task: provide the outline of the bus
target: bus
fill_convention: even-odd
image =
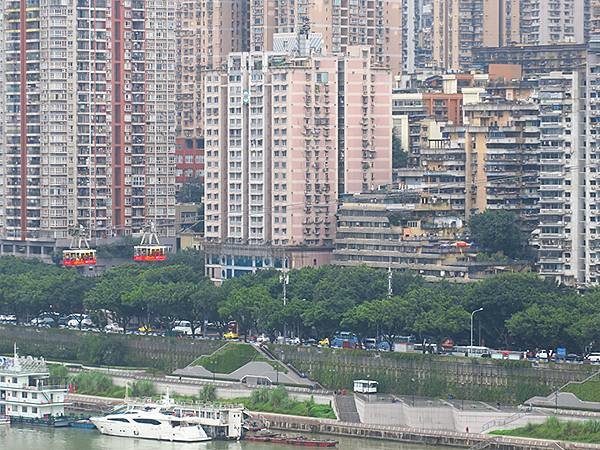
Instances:
[[[489,358],[491,357],[491,351],[488,347],[478,346],[454,346],[451,353],[456,356],[478,357]]]

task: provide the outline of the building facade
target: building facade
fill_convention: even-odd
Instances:
[[[521,25],[522,43],[529,45],[544,45],[560,43],[585,43],[588,35],[589,25],[587,16],[589,12],[589,0],[530,0],[521,3]]]
[[[457,245],[463,236],[464,220],[450,204],[436,196],[411,191],[391,192],[371,193],[344,197],[339,208],[337,234],[333,264],[345,266],[367,265],[371,267],[386,268],[418,274],[431,281],[447,280],[458,282],[474,281],[499,272],[527,270],[525,263],[499,264],[491,262],[481,262],[477,260],[477,248]]]
[[[564,73],[557,73],[540,76],[537,96],[540,110],[540,170],[539,223],[537,240],[539,273],[544,276],[551,278],[562,284],[576,285],[585,282],[585,175],[584,134],[583,121],[584,113],[582,77],[578,72]]]
[[[344,55],[351,46],[368,46],[377,64],[389,67],[394,74],[402,73],[403,35],[403,4],[413,0],[393,0],[324,2],[311,0],[250,0],[250,51],[272,51],[273,35],[277,33],[296,33],[303,26],[307,26],[311,31],[322,35],[325,51],[330,54]]]
[[[216,2],[209,0],[176,0],[177,78],[176,104],[177,108],[176,169],[176,180],[178,187],[193,178],[202,179],[204,172],[204,77],[207,70],[220,67],[227,59],[228,53],[244,51],[248,46],[248,8],[246,0],[235,0],[227,2]]]
[[[116,10],[102,0],[91,2],[81,0],[72,6],[62,2],[52,5],[40,1],[3,3],[0,38],[3,48],[0,108],[2,112],[1,196],[0,233],[5,240],[59,239],[67,237],[69,228],[81,224],[95,237],[129,234],[142,228],[146,220],[155,220],[162,234],[174,234],[175,117],[175,72],[174,5],[171,0],[150,5],[135,0],[120,4]]]
[[[257,266],[251,255],[260,255],[260,268],[267,260],[273,262],[275,252],[293,268],[297,264],[321,264],[329,260],[335,234],[335,216],[339,192],[358,192],[391,183],[391,101],[388,94],[392,82],[389,71],[372,65],[368,48],[352,49],[345,57],[316,55],[312,56],[258,52],[230,54],[226,70],[209,72],[206,79],[205,143],[206,147],[205,210],[205,233],[208,273],[215,281],[243,272],[236,260],[236,249],[241,252],[248,271]],[[294,257],[304,251],[312,253],[310,258]],[[222,261],[231,262],[228,267],[223,267]],[[284,257],[286,247],[292,254]]]

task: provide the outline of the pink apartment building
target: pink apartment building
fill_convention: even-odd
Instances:
[[[207,275],[216,281],[265,268],[292,268],[329,263],[335,235],[335,218],[339,194],[367,191],[391,183],[391,71],[373,65],[368,47],[350,48],[345,56],[294,55],[265,52],[230,54],[226,69],[212,71],[206,75],[205,142],[206,177],[205,182],[205,243]]]

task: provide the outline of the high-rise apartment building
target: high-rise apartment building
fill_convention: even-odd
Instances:
[[[176,164],[177,184],[180,185],[191,178],[203,177],[204,165],[203,113],[204,109],[204,76],[206,71],[218,67],[226,61],[229,53],[246,50],[248,43],[248,12],[246,0],[234,0],[226,2],[217,2],[210,0],[177,0],[176,10],[177,24],[176,30],[177,44],[177,159]]]
[[[469,67],[472,61],[471,48],[483,45],[483,0],[433,0],[433,62],[435,66],[442,69],[455,71]]]
[[[1,137],[0,174],[0,233],[3,239],[26,240],[66,238],[69,228],[81,224],[89,230],[92,237],[128,234],[141,229],[147,220],[155,220],[162,234],[174,233],[175,65],[174,6],[171,0],[146,4],[141,0],[119,3],[115,9],[104,0],[49,3],[33,0],[28,2],[11,0],[2,4],[0,27],[3,52],[0,83]]]
[[[520,26],[521,22],[520,5],[520,0],[483,0],[483,47],[501,47],[509,45],[517,44],[521,42],[521,33]]]
[[[433,0],[433,62],[436,67],[454,71],[471,69],[473,61],[472,49],[480,47],[500,47],[520,42],[521,7],[519,0]]]
[[[211,71],[206,78],[205,144],[206,148],[205,209],[205,245],[207,274],[216,281],[265,267],[298,267],[329,262],[333,244],[337,201],[339,192],[359,192],[391,183],[391,101],[388,93],[391,87],[390,71],[371,65],[371,55],[368,48],[351,48],[346,56],[308,56],[260,52],[230,54],[226,70]]]
[[[585,193],[585,154],[583,121],[584,111],[582,77],[578,72],[566,73],[557,72],[541,76],[538,81],[537,98],[539,104],[540,132],[540,168],[539,221],[537,240],[538,254],[538,265],[540,274],[554,279],[558,282],[573,285],[584,282],[585,278]]]
[[[305,24],[311,31],[322,35],[326,52],[330,54],[345,54],[350,46],[369,46],[376,62],[389,67],[394,74],[402,72],[402,62],[403,4],[406,0],[343,0],[331,2],[316,0],[250,0],[250,51],[272,51],[273,35],[277,33],[296,33]]]
[[[543,45],[558,43],[582,43],[586,41],[589,24],[586,18],[589,13],[589,0],[530,0],[521,2],[521,22],[522,44]]]

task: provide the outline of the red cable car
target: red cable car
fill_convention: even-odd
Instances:
[[[96,250],[90,248],[89,243],[86,236],[84,227],[80,224],[79,228],[71,231],[71,241],[70,248],[63,251],[63,267],[90,267],[95,266],[97,262],[96,257]]]
[[[151,222],[149,227],[145,227],[143,233],[140,245],[134,246],[134,255],[133,257],[134,261],[142,262],[165,261],[167,258],[166,254],[167,250],[166,246],[161,245],[155,228],[154,222]]]

